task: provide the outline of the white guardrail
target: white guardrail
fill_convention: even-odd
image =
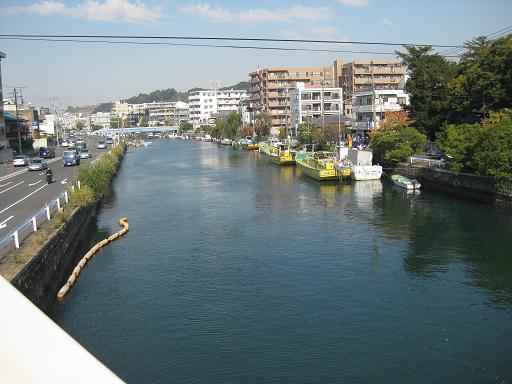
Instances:
[[[68,203],[68,191],[66,190],[58,195],[47,203],[46,205],[34,214],[15,230],[0,240],[0,261],[11,252],[16,249],[20,248],[21,244],[32,234],[37,231],[42,224],[50,220],[59,210],[62,206]],[[80,189],[80,181],[77,181],[76,188]],[[71,190],[75,189],[75,185],[71,185]]]

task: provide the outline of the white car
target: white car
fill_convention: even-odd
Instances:
[[[79,155],[81,159],[86,159],[91,157],[90,153],[88,149],[80,149],[79,151]]]
[[[30,158],[26,155],[17,155],[13,160],[13,165],[14,167],[19,166],[25,166],[29,164]]]
[[[68,145],[68,144],[67,140],[63,140],[61,144],[62,147],[67,147]]]

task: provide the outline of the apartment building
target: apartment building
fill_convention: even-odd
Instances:
[[[405,106],[409,104],[409,94],[401,89],[396,90],[385,90],[365,91],[356,93],[353,97],[352,106],[354,117],[354,121],[351,128],[358,134],[363,135],[371,129],[379,129],[381,121],[385,120],[386,112],[393,111],[400,111]],[[373,115],[375,111],[375,121],[373,121]]]
[[[341,68],[341,61],[336,60],[332,66],[317,68],[270,68],[260,69],[249,74],[250,80],[250,98],[252,107],[256,110],[270,114],[272,124],[271,133],[275,135],[279,133],[279,129],[290,124],[290,93],[293,89],[297,88],[297,84],[303,84],[303,88],[311,88],[334,87],[340,78]]]
[[[348,63],[342,65],[341,78],[338,78],[338,86],[342,87],[345,100],[351,100],[354,94],[359,92],[370,91],[373,87],[377,90],[398,90],[405,74],[405,68],[402,62],[378,60],[371,61],[355,61]]]
[[[238,110],[240,102],[248,98],[246,90],[209,90],[200,90],[191,92],[189,96],[189,101],[190,115],[189,120],[195,128],[199,127],[202,125],[209,125],[214,124],[215,118],[219,116],[227,116],[230,112]]]
[[[189,117],[189,104],[180,101],[174,102],[161,102],[143,103],[131,104],[121,101],[115,101],[112,111],[112,116],[119,118],[126,116],[131,124],[137,124],[142,117],[147,118],[150,126],[162,125],[170,122],[173,125],[178,125],[183,121],[188,121]]]
[[[7,140],[6,133],[5,117],[4,114],[3,101],[0,105],[0,161],[8,160],[9,157],[12,156],[12,152],[7,153],[7,149],[9,146],[9,141]],[[0,100],[3,100],[2,75],[1,68],[1,61],[6,58],[6,54],[0,51]]]
[[[296,136],[297,134],[298,125],[308,120],[312,121],[313,119],[330,117],[331,116],[340,116],[343,112],[343,106],[342,89],[333,87],[313,88],[306,88],[303,83],[298,83],[296,88],[290,92],[291,114],[291,135]]]

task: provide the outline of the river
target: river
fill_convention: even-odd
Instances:
[[[128,383],[506,383],[512,382],[512,213],[508,211],[424,189],[420,194],[409,194],[385,182],[319,183],[304,176],[294,167],[279,167],[264,160],[259,154],[203,142],[157,139],[151,147],[130,149],[114,182],[112,195],[105,201],[84,249],[118,229],[117,220],[124,215],[129,219],[130,232],[97,254],[89,263],[66,298],[52,309],[51,318]]]

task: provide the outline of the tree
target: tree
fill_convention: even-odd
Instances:
[[[182,121],[181,123],[180,121],[180,130],[181,132],[185,132],[189,131],[193,129],[193,125],[190,123],[186,121]]]
[[[475,150],[474,162],[477,174],[493,177],[499,188],[512,183],[512,109],[504,109],[503,111],[491,113],[489,119],[484,120],[480,138]]]
[[[467,120],[470,115],[474,123],[478,121],[489,113],[490,109],[497,110],[512,106],[512,67],[510,63],[512,59],[512,34],[495,40],[489,40],[482,36],[465,43],[466,52],[461,57],[459,64],[456,78],[450,82],[449,87],[454,96],[450,98],[451,106],[457,115],[458,121]]]
[[[111,120],[110,123],[110,128],[114,129],[118,127],[118,120]]]
[[[219,130],[223,138],[234,140],[239,136],[241,124],[241,117],[239,113],[233,110],[226,118],[220,118],[216,120],[219,122]]]
[[[450,118],[450,110],[448,90],[448,83],[455,78],[457,67],[455,63],[447,61],[445,58],[437,54],[430,54],[432,47],[428,46],[419,47],[405,45],[406,52],[396,52],[408,69],[410,76],[406,84],[405,89],[411,95],[410,104],[407,109],[410,113],[416,127],[433,140],[436,132],[440,131],[442,127]]]
[[[379,130],[372,131],[370,134],[373,153],[377,161],[392,163],[396,163],[404,161],[409,157],[424,150],[427,140],[426,136],[414,128],[408,125],[411,123],[406,112],[386,113],[386,119],[382,122]]]
[[[83,121],[79,120],[75,122],[75,126],[77,130],[82,130],[84,128],[84,124]]]
[[[313,131],[315,131],[315,128],[310,127],[309,123],[302,123],[298,125],[298,140],[300,144],[307,144],[312,143],[313,139]]]
[[[267,139],[270,135],[271,122],[271,118],[269,114],[262,111],[258,113],[258,114],[255,121],[254,128],[255,134],[259,141],[261,141]]]
[[[148,125],[148,119],[145,117],[141,117],[139,121],[139,126],[142,127],[147,127]]]
[[[469,171],[473,170],[471,166],[472,161],[476,146],[480,138],[481,132],[481,126],[478,124],[464,124],[460,125],[452,124],[450,125],[446,125],[441,132],[437,133],[436,138],[436,144],[446,153],[448,167],[452,172],[457,173],[461,172],[462,170]]]

